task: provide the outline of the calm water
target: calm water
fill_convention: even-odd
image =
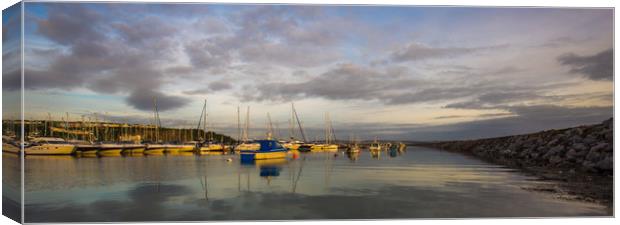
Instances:
[[[489,164],[467,156],[427,148],[409,147],[406,153],[391,156],[385,152],[376,159],[367,151],[353,158],[341,153],[303,153],[296,159],[268,161],[253,165],[242,165],[235,155],[198,155],[85,158],[59,157],[26,157],[26,171],[25,222],[60,221],[145,221],[168,220],[184,221],[207,220],[278,220],[282,219],[423,218],[578,216],[591,216],[610,215],[604,207],[592,204],[557,199],[549,194],[524,190],[528,186],[537,185],[535,179],[501,166]],[[3,157],[5,163],[13,163],[14,159]]]

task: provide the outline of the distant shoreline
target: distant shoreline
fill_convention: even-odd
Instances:
[[[526,173],[534,175],[544,180],[559,181],[548,185],[531,189],[535,191],[551,192],[559,197],[603,204],[611,208],[613,207],[613,117],[601,123],[557,130],[551,130],[528,134],[472,140],[424,142],[415,143],[411,145],[429,147],[471,155],[486,161],[518,169]]]

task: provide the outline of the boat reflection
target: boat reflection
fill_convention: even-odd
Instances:
[[[195,154],[194,152],[180,151],[172,151],[174,152],[169,152],[168,155],[171,156],[194,156]]]
[[[348,152],[346,153],[347,157],[351,160],[350,161],[354,162],[358,160],[360,155],[360,152]]]
[[[224,151],[199,151],[198,154],[201,155],[225,155],[228,153]]]
[[[280,171],[282,170],[282,167],[278,166],[261,166],[260,169],[260,174],[259,172],[260,177],[264,177],[268,179],[271,177],[276,177],[280,175]]]
[[[164,156],[164,153],[163,152],[153,151],[145,151],[143,154],[150,157],[153,156]]]
[[[289,161],[285,158],[280,158],[278,159],[271,159],[259,160],[245,161],[241,160],[241,165],[247,167],[245,168],[251,167],[255,167],[259,169],[259,176],[266,179],[269,185],[272,179],[272,178],[280,176],[280,172],[281,172],[284,165],[288,164]]]
[[[371,157],[375,159],[379,159],[381,155],[381,151],[379,150],[370,150],[371,156]]]
[[[395,147],[391,147],[389,150],[389,156],[393,158],[393,157],[397,157],[399,154],[398,149]]]
[[[67,155],[26,155],[28,156],[24,156],[29,159],[46,160],[73,160],[74,158],[73,156]]]

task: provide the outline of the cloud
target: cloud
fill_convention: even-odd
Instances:
[[[217,81],[209,82],[209,83],[206,88],[201,88],[189,91],[185,91],[182,93],[189,95],[203,95],[216,92],[219,91],[231,89],[233,87],[231,83],[226,81],[220,80],[221,81]]]
[[[179,32],[179,30],[171,25],[160,20],[153,16],[149,16],[145,18],[131,23],[114,23],[110,26],[114,28],[120,33],[122,39],[132,44],[136,44],[154,40],[156,41],[159,39],[172,36],[177,32]]]
[[[171,96],[160,92],[149,90],[137,90],[132,92],[126,100],[128,104],[132,106],[137,109],[146,111],[154,109],[154,98],[156,98],[157,107],[159,111],[164,111],[168,110],[182,107],[188,104],[189,100],[185,98],[177,96]]]
[[[407,67],[390,66],[378,67],[370,67],[350,63],[337,65],[318,76],[312,76],[304,82],[272,82],[258,83],[251,87],[244,88],[240,98],[245,101],[261,101],[284,102],[307,98],[321,98],[329,100],[347,100],[376,101],[385,105],[399,105],[435,102],[451,102],[445,108],[459,108],[480,109],[503,103],[521,101],[547,101],[556,100],[560,97],[547,95],[546,92],[558,86],[566,86],[566,83],[552,83],[528,84],[508,83],[501,79],[475,79],[471,77],[479,77],[505,75],[517,73],[524,70],[512,66],[508,66],[497,69],[469,69],[467,76],[430,78],[423,78]],[[470,98],[470,101],[454,102],[456,100]]]
[[[522,104],[522,102],[539,100],[554,101],[560,100],[562,98],[559,96],[544,96],[539,94],[534,91],[506,91],[486,92],[480,91],[483,93],[473,100],[469,101],[453,103],[446,105],[445,108],[473,109],[488,109],[503,108],[507,105],[513,103],[518,103]]]
[[[482,118],[495,117],[512,116],[515,114],[511,113],[483,113],[485,114],[473,115],[454,115],[440,116],[433,118],[436,119],[448,119],[467,118]]]
[[[393,68],[382,71],[378,71],[371,68],[355,64],[341,64],[325,72],[304,82],[294,83],[283,83],[279,82],[258,84],[254,89],[246,89],[242,97],[245,101],[288,101],[300,98],[309,98],[318,97],[333,100],[375,100],[381,98],[385,95],[386,91],[392,89],[399,90],[403,88],[410,88],[418,82],[403,76],[408,72],[402,68]]]
[[[2,33],[2,38],[3,44],[7,44],[9,42],[19,41],[21,34],[21,4],[14,4],[14,5],[2,11],[4,16],[3,20]]]
[[[47,19],[37,21],[37,32],[51,40],[64,45],[70,45],[77,41],[97,41],[104,37],[98,29],[102,21],[102,15],[94,10],[89,10],[82,6],[76,4],[70,5],[64,4],[60,4],[49,8],[48,17]]]
[[[87,88],[93,91],[104,94],[118,94],[127,95],[126,103],[139,110],[150,110],[152,96],[162,97],[162,111],[172,109],[171,106],[183,106],[186,102],[185,98],[163,95],[161,89],[164,85],[166,75],[160,65],[171,60],[176,48],[169,36],[176,30],[157,17],[148,16],[131,18],[126,14],[119,14],[126,16],[116,18],[115,22],[110,22],[108,15],[79,4],[54,4],[48,6],[48,18],[36,18],[38,34],[58,44],[57,48],[66,50],[60,51],[46,51],[32,47],[28,49],[27,55],[47,59],[48,67],[40,68],[27,64],[24,74],[25,88],[37,90],[54,89],[71,90],[79,88]],[[108,14],[116,14],[109,10]]]
[[[562,36],[560,37],[554,38],[547,41],[545,43],[534,46],[535,47],[558,48],[566,46],[573,46],[590,40],[593,38],[579,38],[567,36]]]
[[[19,47],[19,42],[21,39],[21,4],[16,4],[4,10],[3,9],[2,44],[3,42],[2,51],[2,86],[3,90],[12,91],[21,89],[21,50]]]
[[[404,139],[415,140],[444,140],[467,139],[494,137],[510,135],[530,133],[550,129],[559,129],[588,124],[598,123],[613,116],[613,107],[609,106],[601,107],[566,107],[551,105],[533,105],[531,106],[513,106],[506,109],[515,116],[490,119],[478,120],[438,126],[419,127],[402,133],[398,136]]]
[[[411,43],[403,48],[392,53],[391,59],[398,62],[409,61],[413,61],[426,59],[433,58],[450,57],[473,52],[476,49],[470,48],[452,47],[448,48],[434,47],[418,43]]]
[[[570,72],[583,75],[586,78],[593,80],[613,80],[613,49],[608,49],[592,55],[581,56],[574,53],[567,53],[560,56],[557,59],[560,64],[570,67]]]
[[[458,56],[472,53],[483,50],[495,49],[496,48],[504,47],[506,45],[498,46],[476,47],[435,47],[420,43],[414,42],[409,44],[398,50],[392,52],[390,56],[391,60],[396,62],[417,61],[429,59],[445,58]]]
[[[214,37],[191,42],[186,44],[184,47],[185,52],[189,58],[192,65],[196,68],[219,68],[227,66],[232,62],[230,46],[232,44],[229,40],[222,38]]]

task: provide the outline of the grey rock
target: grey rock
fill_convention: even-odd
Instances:
[[[575,135],[582,136],[584,133],[584,129],[580,127],[574,129],[575,133]]]
[[[592,161],[593,162],[599,160],[599,159],[601,156],[602,155],[598,152],[594,151],[590,151],[586,156],[586,158],[584,158],[588,161]]]
[[[572,149],[576,150],[577,152],[581,152],[589,150],[588,149],[588,147],[582,143],[579,143],[572,145]]]
[[[611,119],[608,119],[602,122],[603,126],[604,126],[610,129],[613,129],[613,118],[609,118]]]
[[[583,143],[588,144],[586,145],[591,145],[597,142],[596,138],[592,135],[591,134],[587,136],[585,136],[587,137],[583,139]]]
[[[563,161],[563,159],[559,156],[555,155],[557,156],[553,156],[549,159],[549,163],[552,165],[556,165]]]
[[[594,151],[597,152],[604,152],[609,146],[609,144],[604,142],[600,143],[599,143],[593,146],[590,150],[590,152]]]
[[[589,161],[584,161],[582,164],[582,168],[586,171],[593,172],[597,171],[596,170],[595,164]]]
[[[554,139],[547,143],[547,146],[554,146],[558,144],[560,140],[556,138],[557,139]]]
[[[567,160],[573,161],[577,158],[579,153],[575,149],[571,148],[570,150],[566,152],[565,156]]]
[[[613,158],[608,156],[602,160],[598,161],[595,165],[596,168],[602,170],[613,170]]]

